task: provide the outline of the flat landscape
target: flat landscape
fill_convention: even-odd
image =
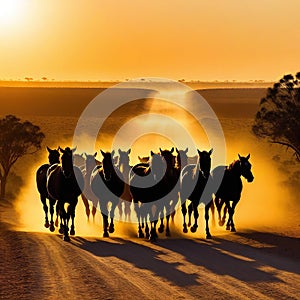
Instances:
[[[76,236],[67,244],[57,232],[51,233],[43,227],[44,214],[35,183],[35,172],[39,166],[47,161],[46,147],[71,146],[75,127],[83,110],[104,88],[98,87],[88,88],[62,87],[58,88],[44,87],[0,87],[0,117],[11,114],[38,125],[46,135],[41,152],[24,157],[18,161],[12,170],[8,185],[8,199],[0,204],[0,252],[1,282],[0,299],[141,299],[254,299],[299,299],[300,281],[300,234],[299,167],[284,148],[257,139],[250,131],[260,100],[266,94],[266,87],[254,88],[209,88],[197,89],[214,110],[222,126],[226,141],[226,160],[227,164],[238,158],[238,153],[245,156],[250,153],[254,180],[252,184],[243,179],[244,189],[235,213],[236,233],[227,232],[224,227],[211,225],[212,240],[205,240],[204,211],[201,207],[199,227],[196,233],[183,234],[181,211],[178,207],[171,229],[171,237],[160,236],[156,243],[137,238],[137,224],[120,221],[115,224],[116,232],[107,239],[102,238],[102,222],[99,211],[94,221],[88,221],[80,198],[76,213]],[[99,141],[99,147],[108,150],[109,140],[122,124],[137,114],[163,111],[173,117],[172,107],[160,107],[153,99],[135,103],[119,110],[104,124],[105,141]],[[169,143],[163,144],[151,140],[142,147],[137,143],[131,158],[132,162],[137,162],[137,154],[147,156],[151,147],[169,147]],[[199,134],[196,138],[202,151],[208,147]],[[177,119],[188,126],[192,126],[185,117],[176,115]]]

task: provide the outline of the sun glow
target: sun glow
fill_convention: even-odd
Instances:
[[[19,22],[23,9],[23,7],[24,1],[20,0],[0,0],[0,26],[9,25]]]

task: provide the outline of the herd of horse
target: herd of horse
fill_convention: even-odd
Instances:
[[[129,220],[133,203],[138,222],[138,237],[154,240],[158,237],[157,230],[161,234],[165,228],[166,236],[170,236],[170,230],[169,221],[174,219],[177,203],[180,202],[183,219],[183,232],[187,234],[189,226],[192,233],[197,231],[198,223],[198,208],[201,201],[205,206],[206,238],[211,238],[209,227],[209,211],[217,208],[220,227],[225,224],[227,211],[228,213],[227,230],[236,231],[233,219],[235,208],[241,197],[242,187],[242,175],[250,183],[254,179],[249,161],[250,155],[244,157],[240,156],[228,166],[219,166],[211,170],[211,156],[214,150],[206,151],[198,150],[197,159],[194,163],[190,163],[187,155],[188,149],[180,150],[174,147],[170,150],[161,150],[157,154],[151,151],[149,157],[139,158],[141,162],[133,166],[130,165],[130,148],[127,152],[120,149],[116,160],[115,151],[109,152],[100,151],[103,158],[101,162],[96,159],[97,152],[93,155],[84,153],[83,155],[73,154],[77,149],[65,148],[51,149],[47,147],[49,162],[39,167],[36,173],[36,182],[45,214],[45,226],[53,232],[60,219],[59,231],[65,240],[70,241],[69,235],[75,235],[74,217],[79,195],[81,197],[85,206],[87,217],[95,217],[96,210],[99,206],[103,220],[103,237],[107,237],[115,231],[114,224],[115,211],[118,206],[120,217],[124,212],[124,218]],[[48,217],[48,204],[50,209],[50,223]],[[54,223],[54,210],[56,210],[56,219]],[[185,222],[188,213],[188,224]],[[193,216],[194,224],[190,224]],[[69,223],[71,219],[71,226],[69,231]],[[166,219],[166,230],[164,223]],[[158,230],[157,225],[160,220]]]

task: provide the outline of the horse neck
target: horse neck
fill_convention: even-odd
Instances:
[[[206,177],[208,177],[210,173],[210,168],[207,170],[203,170],[201,167],[201,159],[202,158],[198,157],[195,170],[196,174],[199,172],[200,172]]]
[[[130,165],[128,164],[130,163],[125,162],[127,163],[123,162],[119,162],[118,167],[120,171],[122,174],[127,176],[127,174],[128,176],[131,169]]]
[[[237,160],[230,164],[228,168],[227,169],[230,173],[233,176],[240,177],[241,175],[241,167],[239,161],[240,160]]]
[[[49,157],[49,163],[50,165],[59,164],[60,162],[58,158],[55,158]]]

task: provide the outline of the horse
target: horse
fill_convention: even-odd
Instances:
[[[50,166],[61,163],[60,162],[60,154],[57,148],[53,150],[51,149],[47,146],[47,150],[49,154],[48,157],[49,162],[48,164],[44,164],[37,169],[36,174],[36,182],[38,191],[40,195],[40,199],[43,205],[43,209],[45,213],[45,222],[44,227],[49,228],[52,233],[55,230],[53,218],[54,212],[54,207],[56,203],[56,199],[51,197],[48,192],[47,189],[46,182],[47,184],[47,172]],[[50,223],[49,225],[48,212],[47,199],[49,199],[50,213]],[[56,219],[55,224],[57,227],[58,223],[58,219]],[[56,207],[56,213],[58,217],[58,207]]]
[[[250,183],[255,179],[251,171],[252,164],[249,162],[250,154],[244,158],[238,154],[239,159],[234,161],[228,166],[220,166],[214,169],[211,175],[213,180],[219,176],[220,176],[220,173],[224,174],[221,184],[217,191],[214,192],[215,196],[215,203],[218,213],[219,221],[219,225],[222,226],[224,225],[226,219],[226,215],[227,209],[229,216],[228,221],[226,225],[226,230],[231,230],[231,232],[236,232],[235,226],[233,221],[233,217],[235,210],[235,208],[240,199],[243,186],[241,178],[242,175]],[[222,219],[221,217],[221,210],[224,203],[225,203],[224,214]],[[232,203],[230,206],[230,201]]]
[[[114,166],[113,159],[115,151],[113,150],[111,153],[100,150],[103,157],[102,164],[101,166],[98,166],[93,170],[90,181],[91,189],[96,196],[98,200],[100,207],[103,219],[103,231],[104,229],[103,237],[109,237],[109,233],[114,233],[114,225],[113,221],[114,217],[115,209],[119,201],[120,196],[123,194],[125,185],[124,183],[123,176],[119,170]],[[108,218],[108,204],[111,203],[111,207],[110,212],[111,223],[109,225]]]
[[[97,160],[95,159],[97,155],[96,151],[93,155],[84,153],[85,159],[85,165],[80,167],[81,170],[83,174],[84,180],[84,190],[82,194],[81,195],[82,200],[84,204],[87,217],[88,221],[89,219],[90,213],[92,212],[93,221],[95,221],[95,216],[97,208],[97,199],[95,195],[91,189],[90,183],[90,179],[93,171],[96,166],[102,164]],[[93,202],[92,203],[92,209],[90,209],[90,206],[89,201]]]
[[[210,176],[211,162],[211,156],[213,149],[209,151],[201,151],[197,148],[198,156],[198,160],[196,164],[190,164],[184,167],[181,172],[180,179],[180,190],[181,206],[183,217],[183,232],[186,233],[188,232],[185,217],[187,212],[186,205],[186,201],[187,199],[191,201],[191,207],[194,213],[194,225],[190,228],[191,232],[196,232],[198,226],[197,224],[197,220],[199,216],[198,210],[198,206],[200,202],[203,192],[208,181]],[[211,199],[205,206],[206,233],[206,238],[211,238],[208,224],[209,216],[209,209],[213,203]]]
[[[146,237],[153,241],[155,241],[158,236],[156,230],[156,226],[160,215],[162,221],[163,217],[162,213],[165,208],[168,217],[170,214],[170,210],[169,206],[170,200],[170,193],[174,188],[174,180],[170,175],[173,171],[172,166],[174,158],[172,154],[174,147],[171,151],[165,150],[164,151],[160,149],[160,153],[156,154],[151,151],[151,155],[148,167],[140,164],[133,167],[130,173],[130,190],[133,198],[135,210],[137,214],[138,222],[138,237],[142,238],[145,236],[142,229],[141,222],[144,217],[146,221],[146,225],[145,229]],[[147,222],[148,216],[150,220],[151,227],[149,235],[149,228]],[[169,235],[168,222],[167,227],[166,234]],[[159,231],[163,231],[163,225],[159,230]],[[166,160],[163,155],[167,158]]]
[[[72,223],[71,226],[70,235],[75,235],[75,228],[74,224],[75,214],[75,209],[78,202],[78,197],[84,189],[84,179],[82,173],[79,168],[73,165],[73,154],[77,148],[71,149],[68,147],[64,149],[58,148],[62,154],[61,161],[61,165],[55,165],[51,166],[48,170],[47,177],[47,189],[50,196],[57,199],[61,221],[62,221],[64,230],[63,235],[63,239],[66,241],[70,241],[69,232],[69,221],[71,216]],[[65,207],[65,203],[69,205],[66,211]]]
[[[169,222],[170,216],[175,210],[176,205],[178,201],[179,186],[180,170],[176,166],[176,157],[172,154],[174,151],[174,147],[170,150],[162,150],[160,147],[160,154],[164,159],[166,163],[166,170],[164,175],[161,181],[161,186],[162,190],[161,197],[163,197],[163,201],[158,201],[158,209],[160,210],[159,214],[161,222],[157,232],[162,233],[164,229],[163,221],[166,213],[166,236],[170,236]]]
[[[124,202],[124,209],[125,221],[128,220],[130,221],[130,212],[131,212],[130,208],[132,200],[132,197],[130,192],[129,183],[129,175],[131,168],[129,161],[130,161],[129,156],[131,149],[127,150],[128,151],[123,151],[120,149],[118,149],[119,156],[118,163],[118,168],[124,177],[125,183],[123,194],[121,196],[119,201],[118,206],[120,217],[122,217],[123,211],[122,207]]]

